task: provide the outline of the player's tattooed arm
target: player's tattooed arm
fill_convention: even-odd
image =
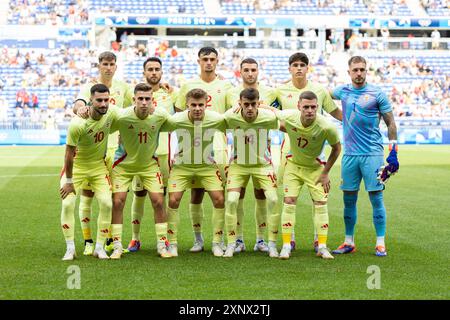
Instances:
[[[388,131],[388,136],[389,140],[397,140],[397,129],[393,114],[393,112],[388,112],[383,114],[382,115],[383,119],[387,127]]]
[[[60,188],[60,194],[62,199],[64,199],[71,193],[77,194],[76,193],[74,187],[73,180],[72,182],[73,172],[73,165],[76,148],[75,146],[66,145],[65,157],[64,164],[64,168],[65,172],[66,180],[65,184]]]

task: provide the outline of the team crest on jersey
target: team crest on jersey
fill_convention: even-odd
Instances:
[[[292,94],[290,94],[286,97],[290,99],[293,97]]]
[[[129,125],[128,129],[134,129],[134,127],[131,123],[130,126]]]
[[[364,101],[367,102],[369,102],[367,101],[371,98],[370,97],[367,93],[364,97]]]
[[[155,128],[155,125],[151,125],[151,130],[155,130],[156,126]]]
[[[292,130],[296,132],[298,131],[297,128],[293,127]]]
[[[88,132],[88,134],[94,133],[93,132],[93,130],[91,128]]]
[[[221,93],[221,89],[219,89],[218,88],[217,93]]]

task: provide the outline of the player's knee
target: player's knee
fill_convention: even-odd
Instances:
[[[112,204],[115,207],[113,208],[123,209],[123,208],[125,204],[125,199],[118,197],[113,197]],[[100,202],[100,199],[99,200]]]
[[[295,205],[297,200],[296,198],[292,197],[285,197],[284,199],[284,203],[288,205]]]
[[[225,198],[223,194],[224,193],[216,193],[212,198],[212,200],[214,208],[223,208],[224,206]]]
[[[97,198],[100,210],[103,211],[107,211],[111,212],[113,204],[111,197],[112,196],[102,195],[101,196],[97,196]]]
[[[155,199],[152,199],[152,206],[155,211],[157,210],[159,211],[163,210],[164,206],[164,197],[159,197]]]
[[[240,197],[240,193],[235,191],[229,191],[227,194],[227,205],[231,207],[237,207],[237,206],[239,202]]]
[[[351,208],[356,207],[357,200],[358,196],[357,193],[351,192],[344,192],[343,199],[345,208]]]
[[[62,200],[62,204],[63,212],[68,213],[72,212],[75,210],[75,206],[76,198],[74,195],[71,194],[66,197],[66,198]]]
[[[276,192],[266,192],[265,195],[265,199],[266,197],[267,204],[269,208],[273,208],[276,204],[277,205],[278,200],[278,196]]]
[[[181,196],[175,195],[177,194],[169,193],[169,207],[175,209],[177,209],[179,207],[181,200]]]

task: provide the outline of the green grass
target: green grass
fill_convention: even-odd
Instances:
[[[312,248],[312,217],[308,193],[304,189],[299,200],[296,231],[299,248],[288,261],[269,258],[262,254],[252,252],[255,234],[253,211],[254,201],[248,195],[245,202],[245,235],[248,251],[228,260],[213,257],[210,251],[211,230],[210,219],[210,200],[205,198],[205,223],[206,251],[199,254],[188,253],[193,239],[187,209],[189,194],[185,195],[180,209],[181,220],[178,258],[164,260],[157,257],[155,249],[155,235],[149,201],[146,205],[142,229],[143,248],[140,252],[126,255],[119,261],[102,261],[82,256],[82,237],[78,219],[76,235],[78,258],[72,262],[61,262],[65,249],[65,243],[60,227],[59,173],[63,160],[63,147],[0,147],[0,200],[1,206],[0,243],[2,250],[0,261],[0,299],[272,299],[450,299],[448,268],[450,261],[449,223],[450,219],[450,146],[400,146],[400,172],[388,183],[385,199],[388,216],[387,244],[389,255],[384,259],[373,255],[375,237],[370,203],[366,192],[361,192],[358,203],[358,220],[356,232],[357,252],[351,255],[339,256],[333,261],[325,261],[315,257]],[[333,249],[343,241],[342,194],[338,188],[340,169],[339,162],[332,172],[333,187],[329,202],[330,226],[328,246]],[[366,283],[368,278],[367,267],[377,264],[381,271],[381,290],[368,290]],[[69,290],[66,285],[69,275],[66,269],[71,265],[78,265],[81,271],[81,290]],[[131,198],[129,197],[125,213],[124,244],[129,242],[131,230],[129,222]]]

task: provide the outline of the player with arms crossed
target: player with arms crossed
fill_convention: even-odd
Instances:
[[[168,217],[169,229],[168,234],[170,246],[169,253],[173,256],[178,256],[178,245],[177,232],[179,220],[178,210],[184,191],[190,187],[193,180],[208,192],[213,204],[212,220],[213,230],[212,251],[215,256],[223,256],[224,251],[221,245],[223,235],[225,210],[224,205],[224,193],[221,176],[212,156],[214,135],[219,131],[224,135],[226,128],[226,124],[222,115],[206,108],[208,97],[207,93],[201,89],[192,89],[187,93],[186,98],[188,109],[171,116],[163,126],[163,130],[176,132],[178,139],[179,150],[169,177],[168,186],[169,196]]]
[[[176,105],[177,111],[186,110],[186,96],[187,92],[198,87],[208,93],[206,108],[213,111],[223,114],[227,110],[226,99],[226,94],[232,87],[230,82],[219,78],[216,73],[216,69],[218,62],[218,53],[216,49],[211,47],[202,47],[198,53],[198,63],[200,67],[200,74],[199,78],[187,81],[180,89]],[[189,208],[193,229],[195,237],[194,244],[190,251],[193,252],[199,252],[203,251],[203,242],[202,228],[203,214],[202,203],[205,189],[198,187],[199,181],[192,186],[191,195],[191,202]],[[217,132],[214,141],[214,159],[219,169],[221,176],[225,178],[225,169],[228,160],[227,151],[227,143],[225,134]],[[226,181],[223,181],[224,186]]]
[[[280,122],[280,129],[289,136],[290,146],[290,152],[287,156],[287,162],[283,178],[284,200],[282,215],[282,230],[283,246],[279,256],[282,259],[289,259],[291,252],[291,233],[295,226],[296,206],[298,196],[303,185],[307,185],[313,204],[314,227],[318,235],[318,248],[317,255],[325,259],[333,259],[326,246],[328,233],[329,221],[327,202],[331,184],[330,185],[329,173],[341,151],[341,145],[336,127],[323,116],[316,113],[319,108],[317,95],[311,91],[305,91],[300,95],[298,103],[298,110],[275,111]],[[325,164],[319,158],[324,146],[327,141],[332,150]]]
[[[112,173],[113,194],[112,231],[114,250],[110,257],[112,259],[120,259],[123,252],[121,240],[122,236],[123,212],[128,191],[134,177],[138,176],[144,188],[148,193],[154,210],[155,228],[157,239],[157,250],[159,255],[164,258],[171,257],[166,248],[167,234],[167,217],[164,205],[164,190],[161,173],[156,159],[154,155],[157,148],[159,131],[169,115],[163,108],[155,108],[152,104],[152,89],[150,85],[145,83],[140,83],[135,87],[133,100],[135,105],[124,110],[113,127],[118,129],[121,137],[121,144],[116,153],[117,159],[114,163]]]
[[[163,73],[161,60],[157,57],[149,57],[143,64],[143,74],[148,84],[152,87],[153,105],[156,108],[162,108],[170,114],[174,114],[174,106],[177,96],[177,91],[173,88],[161,83]],[[135,252],[139,250],[141,246],[140,235],[140,228],[144,211],[144,207],[147,190],[144,190],[144,194],[140,191],[133,200],[131,220],[132,226],[132,239],[127,247],[130,252]],[[166,132],[160,132],[158,146],[156,153],[157,158],[162,177],[164,188],[167,188],[167,182],[169,174],[170,162],[170,133]],[[142,190],[143,186],[141,181],[137,184],[133,185],[133,191]]]
[[[277,88],[277,101],[281,110],[293,109],[297,109],[299,97],[304,91],[311,91],[315,93],[318,98],[318,108],[317,113],[322,114],[324,110],[336,119],[342,122],[342,112],[336,105],[327,89],[326,89],[319,83],[308,80],[307,77],[309,66],[309,58],[304,53],[298,52],[289,57],[289,71],[291,75],[291,80]],[[284,135],[284,140],[281,147],[281,158],[277,176],[279,186],[283,183],[284,172],[286,165],[286,157],[289,153],[289,148],[290,144],[288,135]],[[315,229],[314,236],[314,248],[317,253],[318,244],[317,233]],[[295,241],[294,228],[291,238],[292,249],[295,250]]]
[[[223,257],[232,257],[238,244],[236,240],[237,218],[237,209],[242,189],[246,187],[250,178],[252,178],[254,186],[258,186],[258,190],[262,190],[267,200],[269,215],[269,239],[268,252],[270,257],[278,257],[278,252],[276,246],[280,217],[277,204],[278,200],[276,178],[272,164],[269,143],[269,130],[278,128],[278,121],[273,112],[263,109],[258,109],[260,103],[259,91],[253,88],[247,88],[240,93],[239,104],[241,109],[230,109],[224,114],[228,129],[233,129],[234,144],[233,160],[228,170],[227,177],[227,198],[225,219],[227,228],[228,245]]]
[[[60,194],[62,199],[61,224],[63,233],[66,240],[67,250],[62,260],[73,260],[76,255],[74,239],[74,229],[75,225],[74,216],[76,195],[85,183],[89,183],[96,194],[99,205],[99,212],[97,228],[97,241],[92,255],[101,259],[109,259],[104,249],[104,244],[110,228],[112,203],[109,173],[104,159],[107,148],[108,135],[118,116],[117,111],[114,107],[109,108],[109,88],[102,84],[96,84],[90,88],[91,96],[87,120],[76,116],[71,120],[68,130],[64,166],[64,174],[61,180]]]
[[[356,206],[360,184],[362,179],[368,192],[373,211],[373,221],[377,235],[375,254],[382,257],[387,255],[385,244],[386,220],[386,211],[383,199],[384,184],[390,176],[398,171],[399,167],[397,156],[397,130],[391,106],[385,93],[379,87],[366,83],[367,65],[366,60],[360,56],[353,56],[348,60],[349,72],[352,83],[338,87],[331,93],[335,98],[341,100],[344,117],[343,121],[344,139],[344,155],[342,159],[341,174],[342,178],[341,187],[343,191],[345,231],[345,239],[343,244],[332,253],[343,254],[355,252],[354,230],[357,217],[357,210]],[[390,153],[387,159],[388,165],[384,168],[384,152],[382,136],[379,128],[380,118],[383,118],[388,130],[389,146]]]
[[[133,94],[129,86],[125,82],[115,79],[114,76],[117,69],[117,58],[114,53],[107,51],[100,54],[98,58],[98,63],[99,75],[98,79],[88,83],[82,87],[73,107],[73,112],[79,116],[86,119],[88,117],[90,89],[94,84],[104,84],[110,89],[110,100],[109,104],[120,108],[124,108],[132,105],[132,100]],[[89,185],[83,185],[83,190],[80,199],[79,212],[79,216],[85,242],[85,248],[84,255],[91,255],[93,250],[93,240],[92,242],[90,223],[92,212],[92,202],[94,195]],[[105,159],[107,163],[110,173],[114,157],[114,153],[118,145],[118,132],[108,138],[108,147],[107,154]],[[112,239],[110,234],[107,240],[107,251],[112,252]],[[133,207],[135,207],[136,196],[133,200]]]
[[[249,88],[257,89],[259,93],[259,100],[265,105],[269,106],[276,101],[276,93],[275,89],[258,82],[259,69],[257,61],[252,58],[246,58],[241,61],[240,67],[240,71],[242,79],[242,84],[233,88],[227,92],[227,103],[228,107],[234,107],[239,105],[241,91]],[[267,227],[267,204],[263,189],[254,188],[255,202],[256,239],[254,251],[268,252],[269,248],[264,240]],[[245,185],[241,189],[241,193],[237,207],[237,213],[236,244],[235,253],[246,251],[243,234],[244,212]]]

